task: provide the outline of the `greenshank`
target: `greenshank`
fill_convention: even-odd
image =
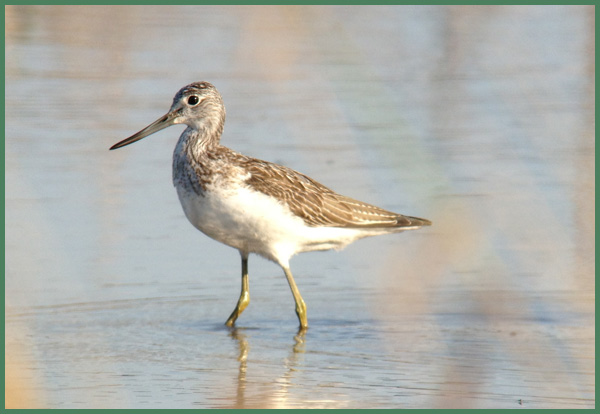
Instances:
[[[165,115],[130,137],[112,146],[111,150],[123,147],[172,125],[183,124],[187,126],[176,145],[173,157],[173,182],[187,219],[199,230],[208,236],[238,250],[241,256],[242,284],[240,298],[225,325],[232,327],[249,303],[248,258],[252,252],[281,265],[295,299],[295,310],[302,330],[308,327],[306,307],[289,268],[289,259],[297,253],[320,250],[339,249],[360,238],[417,229],[432,224],[429,220],[399,214],[338,194],[309,177],[287,167],[243,155],[221,145],[220,141],[225,121],[225,108],[221,95],[213,85],[207,82],[195,82],[180,89],[175,96],[170,110]]]

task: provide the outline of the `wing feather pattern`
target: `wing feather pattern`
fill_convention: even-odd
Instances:
[[[250,177],[244,182],[254,190],[276,198],[288,206],[294,214],[302,218],[307,225],[314,226],[356,228],[380,228],[384,227],[407,228],[414,228],[432,224],[428,220],[394,213],[372,205],[338,194],[307,176],[284,166],[263,161],[253,159],[244,166]]]

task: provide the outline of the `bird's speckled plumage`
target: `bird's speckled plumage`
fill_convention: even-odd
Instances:
[[[112,150],[132,143],[171,125],[180,124],[187,125],[175,148],[173,159],[173,181],[186,216],[194,226],[209,236],[239,250],[242,257],[242,293],[235,310],[226,323],[231,326],[249,302],[247,271],[247,260],[250,253],[255,253],[281,264],[293,293],[301,328],[307,328],[306,307],[299,293],[289,269],[289,259],[295,254],[306,251],[342,248],[359,238],[414,229],[431,224],[428,220],[399,214],[338,194],[307,176],[284,166],[246,156],[220,145],[225,119],[225,109],[222,98],[214,86],[207,82],[195,82],[181,89],[175,96],[170,110],[167,114],[134,135],[114,145]]]

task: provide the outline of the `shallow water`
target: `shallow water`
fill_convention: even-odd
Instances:
[[[594,9],[590,6],[95,6],[10,6],[6,7],[6,140],[5,144],[6,356],[7,406],[79,408],[595,408],[595,270]],[[177,89],[198,79],[212,81],[222,93],[229,114],[222,143],[240,152],[299,169],[339,192],[398,212],[432,219],[432,228],[359,241],[341,252],[313,253],[296,256],[290,264],[307,305],[310,329],[299,336],[291,294],[280,268],[262,259],[250,257],[251,303],[233,331],[222,326],[239,295],[239,253],[200,234],[186,221],[171,183],[171,154],[181,128],[172,127],[130,147],[109,153],[107,148],[165,114]]]

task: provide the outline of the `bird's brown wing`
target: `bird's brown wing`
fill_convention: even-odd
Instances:
[[[406,216],[387,211],[381,208],[338,194],[307,176],[286,167],[252,158],[252,162],[246,163],[245,168],[251,175],[245,182],[250,188],[275,198],[289,207],[292,213],[303,219],[306,224],[310,226],[343,227],[349,228],[408,227],[414,228],[431,224],[428,220]]]

